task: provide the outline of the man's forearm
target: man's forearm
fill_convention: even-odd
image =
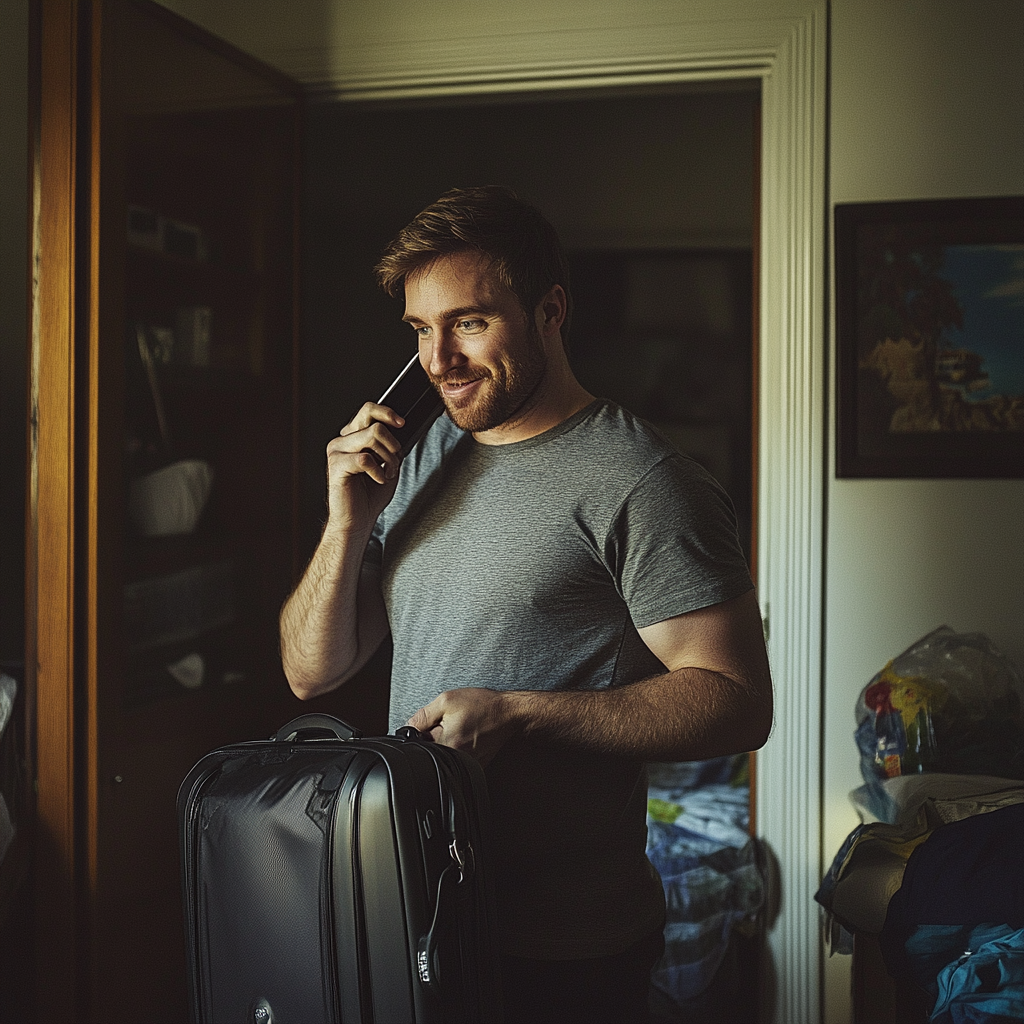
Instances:
[[[291,689],[304,699],[334,688],[356,670],[373,653],[364,651],[370,637],[361,636],[359,606],[360,578],[366,542],[365,537],[325,533],[302,579],[281,610],[280,623],[282,664]]]
[[[768,737],[772,723],[771,686],[738,680],[705,669],[683,668],[621,687],[598,691],[545,692],[525,691],[510,693],[512,713],[520,722],[522,733],[597,752],[660,761],[700,760],[760,748]]]
[[[559,744],[616,756],[665,761],[700,760],[759,748],[766,740],[772,724],[772,690],[768,674],[749,680],[703,669],[683,668],[624,686],[596,691],[498,691],[476,687],[446,691],[409,720],[416,728],[429,732],[437,741],[466,750],[486,764],[508,740],[517,735],[538,737]]]

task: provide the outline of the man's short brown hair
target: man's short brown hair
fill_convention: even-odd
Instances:
[[[407,275],[425,268],[440,258],[464,251],[478,251],[488,258],[499,279],[516,297],[528,318],[553,285],[560,285],[566,293],[567,309],[562,328],[563,341],[567,336],[572,307],[567,259],[554,228],[535,207],[525,202],[510,188],[492,185],[450,190],[416,216],[388,245],[374,270],[379,284],[391,297],[400,297]]]

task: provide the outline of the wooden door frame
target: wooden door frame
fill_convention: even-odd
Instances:
[[[121,347],[100,341],[122,330],[124,269],[118,247],[100,243],[124,230],[121,210],[101,201],[101,168],[105,190],[118,185],[122,154],[108,151],[121,145],[114,125],[102,124],[105,26],[103,0],[31,0],[33,78],[29,113],[32,132],[32,324],[29,369],[29,423],[26,510],[26,693],[36,778],[34,803],[35,1007],[39,1021],[77,1021],[89,1014],[90,995],[95,979],[101,839],[100,810],[104,752],[99,733],[103,701],[110,698],[100,679],[117,668],[108,662],[118,648],[120,595],[118,574],[101,571],[101,555],[115,543],[120,521],[120,451]],[[151,15],[265,78],[298,100],[298,86],[279,72],[214,38],[163,7],[140,0]],[[292,302],[293,399],[296,385],[298,302]],[[298,217],[294,217],[292,291],[298,296]],[[300,123],[294,137],[297,173]]]
[[[34,835],[37,1012],[40,1019],[73,1020],[75,1008],[77,932],[82,922],[76,896],[78,757],[76,719],[82,706],[77,683],[82,673],[82,653],[77,643],[81,576],[76,524],[84,473],[76,458],[80,432],[76,428],[79,365],[85,343],[79,265],[84,256],[76,208],[82,163],[90,158],[80,121],[82,2],[70,0],[66,3],[37,3],[33,12],[38,42],[39,77],[33,121],[33,306],[29,396],[29,470],[27,534],[26,689],[35,717],[36,790]]]
[[[89,926],[88,894],[93,892],[97,865],[97,817],[98,615],[103,584],[98,568],[100,485],[100,310],[99,215],[100,110],[97,102],[102,5],[96,0],[70,0],[66,3],[37,2],[34,6],[34,39],[39,67],[33,123],[33,310],[30,370],[28,527],[27,531],[26,684],[35,719],[36,804],[35,809],[36,1003],[39,1020],[73,1020],[88,984],[86,959],[82,955]]]

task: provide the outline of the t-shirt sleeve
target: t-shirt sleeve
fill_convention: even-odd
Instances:
[[[386,530],[386,522],[383,512],[375,524],[363,556],[363,563],[381,569],[383,560],[383,541]]]
[[[384,558],[383,553],[394,530],[401,530],[403,522],[411,512],[413,516],[418,514],[416,506],[432,488],[440,487],[444,461],[452,450],[468,435],[453,424],[447,416],[440,416],[425,435],[404,459],[397,488],[392,500],[379,515],[364,554],[363,562],[381,569]]]
[[[638,629],[684,613],[706,607],[740,596],[753,586],[738,535],[735,513],[729,497],[718,483],[692,459],[673,455],[661,460],[638,481],[617,510],[607,535],[605,548],[609,569]]]

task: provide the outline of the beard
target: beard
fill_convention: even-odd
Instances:
[[[447,414],[459,428],[473,433],[491,430],[508,422],[522,412],[536,390],[546,371],[547,361],[537,326],[530,321],[521,344],[492,370],[483,369],[475,370],[458,369],[431,379],[440,392],[442,384],[455,384],[484,377],[475,396],[464,404],[442,396]]]

